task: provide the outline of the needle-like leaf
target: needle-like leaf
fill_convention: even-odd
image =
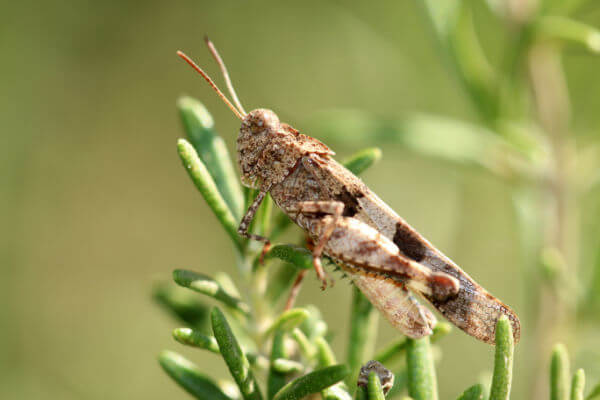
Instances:
[[[407,363],[408,391],[410,396],[416,400],[438,400],[437,384],[431,347],[429,337],[416,340],[414,339],[407,339]]]
[[[583,369],[578,369],[575,373],[572,380],[571,387],[571,395],[570,400],[584,400],[585,378],[585,373]]]
[[[250,311],[249,306],[243,301],[228,294],[217,281],[205,275],[187,270],[175,270],[173,273],[173,279],[179,285],[209,296],[242,313],[248,315]]]
[[[309,313],[307,310],[300,308],[294,308],[296,309],[291,309],[284,312],[280,315],[266,331],[266,335],[276,331],[282,331],[289,332],[297,327],[305,320],[309,317]]]
[[[311,360],[314,358],[317,353],[315,347],[309,340],[301,329],[296,328],[291,332],[291,336],[296,342],[301,353],[306,359]]]
[[[224,315],[216,306],[211,313],[211,319],[214,335],[218,343],[220,351],[227,365],[232,376],[236,382],[244,399],[249,400],[261,400],[262,398],[258,385],[250,368],[250,364],[234,335]]]
[[[535,28],[537,34],[543,37],[577,44],[584,47],[588,50],[594,53],[600,53],[600,30],[594,27],[567,17],[557,16],[543,16],[537,22]]]
[[[373,358],[383,364],[389,364],[393,363],[403,355],[407,346],[407,338],[401,338],[379,351]],[[430,337],[430,342],[433,344],[448,334],[452,329],[450,324],[442,321],[437,323],[433,329],[433,333]]]
[[[367,148],[362,150],[348,158],[343,161],[342,164],[355,175],[359,175],[375,163],[381,159],[382,153],[379,148],[374,147],[372,148]]]
[[[200,159],[194,148],[190,143],[183,139],[179,139],[178,144],[178,151],[182,162],[193,182],[228,234],[238,250],[241,251],[242,247],[240,236],[237,232],[237,220],[220,193],[214,181],[205,165]]]
[[[476,384],[466,389],[463,393],[458,399],[459,400],[482,400],[483,398],[483,392],[484,390],[482,385],[480,384]]]
[[[273,336],[270,358],[270,366],[267,384],[267,395],[268,399],[272,399],[275,394],[287,383],[287,373],[283,372],[274,365],[276,360],[289,357],[288,351],[285,345],[285,332],[277,330]]]
[[[155,286],[153,290],[153,298],[161,305],[180,321],[189,326],[191,326],[203,332],[210,332],[210,327],[209,315],[210,313],[209,307],[199,300],[197,296],[189,291],[172,284],[160,283]]]
[[[198,101],[189,97],[181,97],[177,103],[181,119],[189,140],[194,147],[201,160],[207,168],[225,202],[226,202],[237,221],[241,219],[244,209],[244,199],[240,183],[224,141],[215,131],[213,118],[203,105]]]
[[[565,346],[561,344],[556,344],[552,353],[550,370],[551,386],[550,388],[551,400],[568,400],[569,396],[569,378],[570,372],[569,361],[567,351]]]
[[[335,355],[326,339],[320,336],[314,339],[314,343],[317,349],[318,366],[323,367],[330,366],[336,364],[336,360]]]
[[[591,400],[595,399],[600,398],[600,383],[598,383],[591,391],[586,398],[586,400]]]
[[[368,377],[368,396],[369,400],[385,400],[385,397],[381,383],[381,382],[376,372],[372,371]]]
[[[205,349],[210,351],[214,353],[219,353],[219,348],[216,340],[214,337],[205,335],[198,331],[188,328],[178,328],[173,331],[173,335],[174,339],[180,343],[190,346]]]
[[[496,325],[495,340],[496,344],[494,369],[490,393],[490,400],[508,400],[510,395],[512,376],[514,342],[512,330],[510,322],[506,316],[502,316],[498,321]]]
[[[298,246],[289,245],[278,245],[271,247],[264,257],[265,261],[273,258],[277,258],[281,260],[289,263],[300,269],[309,269],[313,268],[311,252],[305,248]]]
[[[324,389],[340,381],[346,377],[349,371],[345,365],[335,365],[334,366],[326,367],[312,372],[306,375],[300,377],[288,383],[274,396],[274,400],[299,400],[310,394],[319,392]]]
[[[302,372],[305,368],[303,364],[299,362],[292,360],[281,358],[277,358],[272,363],[273,369],[282,374],[288,374]]]
[[[169,376],[188,392],[196,398],[202,400],[206,399],[217,400],[231,400],[231,398],[221,391],[221,390],[213,380],[201,373],[198,367],[194,364],[178,354],[170,351],[163,351],[159,356],[159,363]]]

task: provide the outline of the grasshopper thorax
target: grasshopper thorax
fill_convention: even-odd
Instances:
[[[237,141],[238,161],[242,177],[242,181],[246,186],[257,187],[257,181],[269,186],[282,182],[298,164],[303,156],[312,153],[327,155],[334,154],[329,148],[319,141],[311,137],[301,134],[295,129],[286,123],[282,123],[273,111],[266,109],[256,109],[247,114],[243,119]]]

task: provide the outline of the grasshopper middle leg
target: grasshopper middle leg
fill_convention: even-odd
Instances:
[[[328,241],[336,226],[337,221],[341,218],[344,208],[344,203],[337,201],[303,201],[295,204],[289,211],[293,212],[311,219],[315,218],[319,219],[326,215],[331,218],[323,225],[320,233],[315,242],[313,253],[313,265],[318,277],[322,284],[321,289],[326,289],[327,285],[327,276],[321,264],[321,256]],[[331,280],[331,286],[333,286],[333,280]]]

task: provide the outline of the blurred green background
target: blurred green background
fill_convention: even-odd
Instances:
[[[514,308],[521,317],[524,335],[516,350],[513,398],[528,398],[537,341],[529,329],[536,317],[526,313],[528,288],[520,274],[527,260],[521,255],[509,184],[487,172],[412,153],[398,145],[320,137],[318,117],[335,108],[354,109],[391,119],[416,112],[441,115],[474,122],[478,119],[458,80],[447,67],[420,1],[399,2],[283,1],[158,2],[106,1],[3,2],[0,29],[1,48],[2,183],[2,328],[0,332],[0,399],[76,399],[189,398],[159,368],[155,357],[163,347],[182,351],[216,377],[227,375],[223,361],[212,354],[186,351],[171,339],[170,330],[177,325],[150,300],[153,281],[170,279],[172,268],[187,268],[209,273],[220,270],[235,273],[234,256],[228,239],[180,166],[175,141],[183,135],[174,104],[183,93],[199,98],[213,114],[219,131],[233,151],[239,123],[199,77],[174,55],[179,48],[191,55],[219,82],[223,82],[201,39],[207,33],[221,51],[245,109],[269,107],[302,132],[324,139],[342,158],[369,144],[383,146],[383,160],[364,175],[364,181],[402,216],[486,288]],[[565,50],[563,62],[571,103],[571,134],[583,144],[593,142],[600,134],[600,58],[576,46]],[[493,349],[456,330],[442,343],[443,357],[438,368],[441,398],[455,397],[491,365]],[[333,347],[344,354],[351,287],[343,281],[322,294],[312,272],[301,292],[299,304],[316,303],[337,335]],[[586,367],[590,384],[600,377],[598,326],[589,321],[558,338],[568,344],[575,366]],[[485,53],[492,61],[500,59],[502,45],[512,39],[486,4],[473,2],[474,21]],[[588,196],[579,214],[584,226],[577,240],[596,247],[597,194]],[[589,5],[576,14],[579,20],[600,27],[600,8]],[[379,343],[384,344],[398,335],[382,319]],[[589,254],[578,261],[591,263]]]

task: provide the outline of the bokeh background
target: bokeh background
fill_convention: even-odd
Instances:
[[[2,218],[0,368],[0,399],[139,399],[189,398],[159,368],[155,357],[164,348],[182,351],[216,377],[227,375],[222,360],[210,354],[184,349],[169,334],[176,325],[151,299],[152,282],[169,279],[173,268],[188,268],[210,273],[221,269],[235,275],[234,256],[228,239],[182,169],[174,146],[182,131],[174,103],[183,93],[201,99],[214,116],[219,131],[233,151],[239,123],[199,77],[174,55],[177,49],[186,50],[221,83],[217,69],[203,45],[202,36],[208,34],[221,51],[245,108],[269,107],[301,131],[325,140],[342,158],[367,145],[383,146],[383,160],[364,175],[364,180],[401,215],[494,294],[513,307],[522,317],[523,339],[517,347],[513,398],[528,398],[536,365],[536,315],[527,311],[529,288],[522,276],[528,260],[522,254],[511,185],[487,171],[412,152],[395,143],[325,134],[318,119],[332,109],[356,109],[389,120],[420,112],[479,124],[477,113],[445,57],[421,3],[415,0],[401,2],[281,1],[197,1],[165,2],[103,1],[3,2],[0,29],[1,75]],[[571,107],[569,133],[584,149],[600,135],[600,58],[575,43],[563,50],[563,63]],[[455,330],[442,344],[443,356],[438,368],[441,398],[455,397],[492,366],[493,349]],[[317,304],[337,334],[333,347],[344,354],[351,288],[343,282],[322,294],[312,272],[302,291],[298,302]],[[575,366],[586,367],[590,384],[600,376],[600,334],[587,308],[582,319],[557,337],[568,345]],[[485,54],[494,62],[501,59],[503,46],[512,40],[506,25],[486,3],[471,2],[475,26]],[[586,229],[576,229],[582,248],[597,246],[595,205],[599,196],[588,195],[578,215]],[[578,20],[600,28],[600,9],[590,1],[574,14]],[[381,320],[380,345],[388,342],[398,335]],[[588,263],[586,279],[593,279],[591,249],[572,263]]]

